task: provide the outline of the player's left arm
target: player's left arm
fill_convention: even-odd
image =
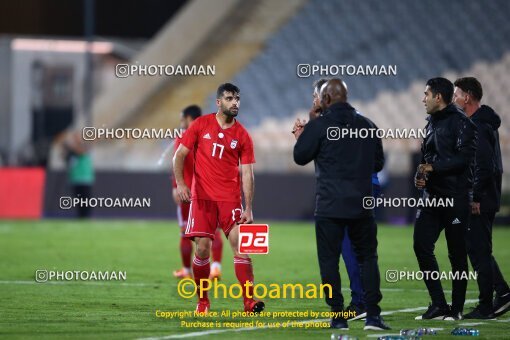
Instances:
[[[244,198],[245,205],[244,210],[240,218],[239,224],[248,224],[253,222],[253,216],[252,205],[254,193],[254,181],[253,164],[241,164],[242,183],[242,187]]]
[[[246,223],[253,223],[253,214],[252,207],[254,192],[254,180],[253,165],[255,162],[254,149],[253,142],[249,134],[246,132],[242,138],[240,158],[242,182],[242,189],[245,203],[245,207],[240,219],[239,224]]]

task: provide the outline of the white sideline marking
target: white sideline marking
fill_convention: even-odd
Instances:
[[[493,319],[487,319],[487,321],[492,322],[496,322],[505,323],[510,322],[510,318],[508,319],[504,319],[500,320],[500,319],[495,318]],[[488,323],[486,322],[476,322],[472,323],[461,323],[458,325],[469,326],[474,326]]]
[[[101,286],[106,285],[111,285],[132,286],[151,286],[160,285],[166,283],[133,283],[118,281],[49,281],[40,283],[35,281],[29,281],[17,280],[11,281],[5,280],[1,280],[0,284],[28,285],[34,284],[35,285],[64,285],[68,284],[81,285],[97,285]]]
[[[270,328],[266,325],[261,327],[249,327],[233,329],[225,329],[205,331],[193,332],[194,333],[177,334],[160,337],[140,338],[137,340],[156,340],[173,339],[180,338],[195,337],[228,332],[233,332],[250,331]],[[314,319],[311,320],[296,321],[296,323],[301,324],[315,322],[326,322],[331,319]]]
[[[263,327],[250,327],[234,329],[230,329],[212,330],[181,334],[176,334],[165,336],[160,337],[138,338],[138,340],[160,340],[173,339],[204,336],[212,334],[216,334],[228,332],[253,331],[253,330],[264,329],[268,328],[268,325]],[[413,312],[421,310],[425,310],[429,307],[418,307],[414,308],[410,308],[392,311],[382,312],[381,315],[389,315],[397,313],[404,313]],[[304,320],[296,323],[303,323],[322,322],[329,321],[329,319],[313,319],[309,320]],[[465,301],[465,303],[473,303],[478,302],[478,299],[470,299]],[[438,330],[443,330],[443,328],[432,328]],[[401,335],[399,334],[390,334],[393,335]],[[383,334],[386,335],[391,335],[389,334]]]
[[[400,333],[382,333],[378,334],[368,334],[367,337],[372,338],[372,337],[375,338],[383,337],[388,336],[400,336]]]
[[[39,283],[35,281],[25,280],[0,280],[0,284],[17,284],[21,285],[26,284],[47,284],[62,285],[69,284],[100,285],[114,285],[137,286],[150,286],[171,284],[171,282],[149,283],[142,283],[144,282],[137,283],[117,281],[54,281],[50,281]],[[417,289],[395,288],[381,288],[381,292],[419,292],[428,293],[428,290],[424,289]],[[471,290],[467,290],[466,293],[478,293],[478,291]],[[451,293],[451,290],[444,290],[445,293]],[[342,291],[351,291],[348,289],[342,289]],[[175,283],[179,282],[176,279]]]
[[[368,334],[367,337],[378,337],[376,338],[387,336],[400,336],[400,333],[383,333],[379,334]],[[444,328],[430,328],[431,330],[440,331],[444,330]]]
[[[475,322],[471,323],[459,323],[459,326],[475,326],[485,324],[485,322]]]
[[[425,310],[429,307],[417,307],[415,308],[411,308],[403,309],[395,311],[391,311],[381,312],[381,315],[390,315],[399,312],[407,313],[410,312],[416,312],[421,310]]]

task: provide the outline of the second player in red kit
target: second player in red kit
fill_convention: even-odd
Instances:
[[[190,214],[185,231],[185,237],[193,238],[196,244],[196,252],[193,261],[193,275],[198,287],[201,279],[208,279],[210,270],[209,259],[212,241],[215,237],[215,231],[217,227],[221,228],[227,237],[234,253],[234,263],[236,275],[242,286],[247,282],[253,283],[253,269],[249,255],[238,253],[239,229],[238,224],[253,223],[252,203],[254,189],[253,172],[254,154],[252,141],[247,131],[235,118],[238,114],[240,101],[240,89],[233,84],[227,83],[218,87],[216,103],[218,112],[198,118],[186,132],[174,157],[174,170],[178,193],[182,201],[191,201]],[[191,191],[186,185],[183,174],[184,160],[192,149],[195,160],[195,164]],[[244,290],[244,310],[250,312],[261,312],[264,308],[264,303],[253,299],[253,286],[249,287],[247,294]],[[197,305],[197,312],[207,312],[211,304],[205,290]],[[244,195],[244,210],[241,201],[241,190]]]
[[[182,268],[173,272],[173,275],[178,278],[191,278],[191,266],[193,247],[191,239],[185,237],[184,233],[186,228],[189,215],[190,203],[181,201],[177,192],[177,185],[175,179],[173,179],[173,188],[172,193],[174,200],[177,205],[177,213],[179,226],[181,229],[181,236],[179,248],[183,266]],[[212,244],[212,258],[213,260],[209,279],[221,278],[221,264],[223,244],[220,230],[216,228],[215,238]],[[202,115],[200,107],[192,105],[185,108],[181,114],[180,128],[186,130],[192,126],[193,122]],[[184,180],[187,186],[191,188],[194,170],[194,157],[191,149],[190,154],[186,157],[183,172]],[[181,138],[176,138],[174,145],[174,154],[181,143]]]

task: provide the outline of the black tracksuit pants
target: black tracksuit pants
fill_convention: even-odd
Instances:
[[[492,229],[495,213],[487,212],[483,212],[479,215],[471,215],[470,225],[467,231],[467,249],[470,260],[474,269],[477,273],[477,281],[479,288],[479,308],[483,314],[490,314],[493,310],[493,292],[495,291],[500,296],[504,295],[510,291],[509,287],[504,279],[497,263],[492,254]]]
[[[468,227],[470,212],[469,196],[454,197],[454,207],[428,207],[418,209],[416,222],[414,228],[414,249],[419,265],[421,271],[439,272],[438,264],[434,252],[435,244],[439,237],[442,230],[444,229],[448,250],[448,255],[453,272],[459,275],[463,273],[468,274],[468,266],[465,235]],[[460,279],[456,280],[452,280],[452,312],[462,312],[465,300],[467,285],[467,279]],[[425,276],[424,280],[433,304],[440,307],[446,307],[447,303],[440,279],[434,280],[430,277]]]
[[[359,263],[366,306],[368,316],[376,316],[380,315],[381,310],[378,304],[382,300],[382,295],[380,291],[380,276],[378,264],[377,245],[377,226],[373,217],[358,219],[342,219],[316,216],[316,237],[318,257],[322,282],[324,284],[330,284],[332,288],[332,298],[328,296],[329,290],[325,288],[326,303],[330,306],[333,311],[339,311],[344,309],[344,302],[341,290],[341,283],[339,271],[339,264],[342,247],[342,242],[347,228],[354,252]]]

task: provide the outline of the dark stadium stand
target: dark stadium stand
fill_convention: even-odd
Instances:
[[[233,80],[241,89],[243,94],[243,112],[250,112],[241,119],[248,126],[256,126],[265,117],[284,118],[310,105],[310,98],[302,94],[310,92],[311,81],[320,77],[300,78],[296,77],[296,66],[301,63],[325,65],[334,64],[371,65],[397,65],[399,74],[395,77],[347,77],[352,100],[368,101],[373,99],[383,90],[402,91],[409,87],[413,81],[422,80],[451,71],[460,73],[479,61],[494,62],[502,58],[510,49],[510,26],[506,17],[510,11],[510,2],[506,0],[483,1],[466,1],[460,0],[444,1],[436,0],[427,2],[390,0],[384,2],[376,0],[359,1],[355,0],[311,0],[290,20],[268,40],[265,50],[251,61],[247,67],[235,76]],[[318,51],[322,51],[321,57],[317,59]],[[208,103],[214,103],[212,94]],[[211,105],[211,111],[216,109]]]

